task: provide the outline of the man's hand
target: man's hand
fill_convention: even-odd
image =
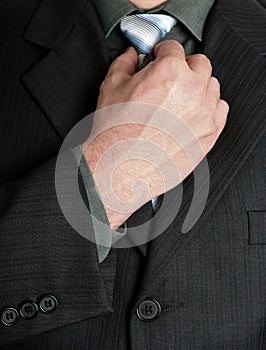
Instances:
[[[154,52],[155,60],[149,64],[139,72],[135,72],[138,62],[138,53],[132,48],[117,58],[112,64],[104,81],[101,86],[97,107],[99,111],[105,107],[121,103],[121,113],[109,116],[113,122],[113,126],[108,128],[108,122],[96,114],[92,131],[88,140],[83,146],[85,157],[93,174],[97,186],[106,209],[111,227],[115,228],[119,226],[136,210],[149,200],[169,190],[177,185],[192,172],[195,167],[211,149],[224,128],[229,108],[226,102],[220,99],[220,86],[218,80],[212,76],[212,65],[206,56],[199,54],[186,57],[182,46],[174,41],[165,41],[156,46]],[[154,109],[149,114],[144,107],[141,117],[138,114],[137,123],[133,116],[132,124],[128,116],[133,115],[132,104],[127,102],[134,102],[153,105],[158,110],[167,110],[177,117],[171,121],[172,130],[176,130],[180,125],[180,120],[186,125],[200,143],[196,144],[194,139],[188,135],[184,142],[184,130],[180,127],[180,141],[179,145],[167,132],[151,127]],[[143,158],[139,159],[139,150],[134,145],[134,141],[139,139],[154,142],[166,152],[167,156],[160,155],[157,169],[145,162],[145,146],[143,150]],[[128,159],[122,163],[123,155],[115,150],[115,146],[126,140],[131,142],[126,145],[133,150]],[[145,181],[148,188],[148,193],[144,191],[144,195],[133,193],[132,186],[140,179]],[[189,159],[185,149],[200,148],[200,144],[202,148],[202,156],[197,159],[197,164]],[[172,173],[171,178],[168,169],[169,159],[169,155],[178,169],[179,175]],[[112,205],[111,196],[111,190],[118,200],[119,205]],[[159,176],[161,171],[167,175],[167,181]],[[114,172],[112,167],[114,163],[120,164]],[[110,152],[109,157],[103,157],[106,151]],[[131,200],[130,209],[125,205]],[[134,146],[136,149],[136,156],[134,156]],[[105,131],[99,133],[100,129]]]

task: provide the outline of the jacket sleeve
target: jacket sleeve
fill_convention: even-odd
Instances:
[[[72,169],[76,169],[76,161],[72,152],[66,152],[64,166],[56,171],[56,158],[50,159],[21,179],[1,185],[0,190],[0,286],[0,318],[7,307],[15,308],[18,314],[17,322],[12,326],[7,326],[0,322],[0,345],[11,342],[65,325],[112,311],[106,295],[103,282],[100,276],[96,245],[88,239],[93,232],[90,216],[85,217],[80,214],[86,200],[86,196],[80,175],[78,174],[80,188],[83,200],[79,203],[72,195],[71,189],[78,180],[71,176]],[[39,309],[36,317],[30,320],[25,320],[20,314],[20,304],[27,299],[38,304],[39,297],[46,294],[52,295],[56,297],[58,304],[57,310],[50,314],[45,314]],[[60,192],[67,209],[81,226],[86,228],[87,237],[80,234],[69,224],[59,204],[58,193]],[[55,185],[58,171],[65,177],[59,192]]]

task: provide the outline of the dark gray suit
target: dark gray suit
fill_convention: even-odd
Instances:
[[[206,26],[201,51],[207,54],[213,64],[213,73],[221,82],[223,97],[231,107],[226,128],[208,157],[211,177],[210,191],[206,207],[198,223],[186,234],[181,234],[181,227],[190,204],[194,187],[192,175],[184,182],[184,197],[178,215],[167,231],[152,242],[147,262],[143,262],[136,249],[120,250],[113,307],[108,298],[99,268],[95,246],[75,233],[65,219],[57,202],[54,186],[54,165],[61,142],[68,132],[81,118],[94,110],[100,85],[106,74],[110,61],[101,27],[90,1],[74,0],[67,3],[59,0],[43,0],[39,7],[36,0],[14,1],[0,1],[1,64],[0,169],[0,239],[1,243],[0,268],[0,309],[9,306],[16,308],[24,300],[37,300],[42,294],[55,294],[59,304],[55,312],[48,314],[40,313],[32,320],[21,319],[12,327],[0,325],[0,349],[64,350],[85,349],[171,349],[252,350],[265,348],[265,277],[263,273],[265,257],[265,137],[265,116],[263,108],[263,74],[265,70],[265,8],[254,0],[218,0],[211,11]],[[136,313],[139,303],[149,297],[155,298],[163,309],[159,317],[149,322],[140,321]],[[131,218],[137,222],[139,212]]]

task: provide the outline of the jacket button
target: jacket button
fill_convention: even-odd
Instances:
[[[38,303],[39,303],[39,307],[42,312],[46,314],[49,314],[53,312],[57,309],[58,305],[58,302],[55,296],[53,295],[44,295],[40,297]]]
[[[37,315],[38,311],[38,306],[32,301],[28,300],[20,303],[19,308],[20,315],[26,320],[28,320],[32,319]]]
[[[6,326],[13,326],[17,323],[19,316],[19,315],[16,309],[12,308],[13,307],[9,307],[2,310],[0,316],[1,323]]]
[[[139,305],[137,309],[137,315],[140,320],[145,321],[152,321],[159,317],[161,313],[161,307],[160,303],[156,300],[152,298],[147,298],[146,300],[142,301]]]

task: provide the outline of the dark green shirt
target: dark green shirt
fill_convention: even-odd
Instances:
[[[104,30],[107,43],[113,60],[119,55],[124,52],[127,47],[131,45],[123,35],[120,30],[119,24],[122,17],[129,14],[137,12],[160,13],[171,15],[177,19],[177,25],[165,36],[164,40],[176,40],[181,43],[184,47],[187,56],[196,52],[198,45],[201,41],[205,22],[209,12],[215,0],[171,0],[153,9],[148,10],[142,9],[138,9],[127,0],[91,0],[98,14]],[[95,240],[97,245],[99,261],[101,263],[108,255],[113,240],[127,232],[119,233],[115,233],[111,231],[106,214],[93,180],[92,176],[85,160],[82,158],[80,166],[80,170],[83,178],[90,205],[95,236]],[[105,226],[98,223],[105,222]],[[74,150],[80,154],[79,149]],[[77,155],[78,160],[81,157]]]
[[[102,0],[92,0],[92,1],[102,23],[110,53],[113,59],[119,55],[130,45],[121,32],[119,26],[120,21],[123,16],[136,12],[160,13],[169,14],[177,19],[177,25],[165,36],[164,40],[168,40],[171,39],[179,41],[184,47],[187,55],[193,54],[197,50],[197,46],[202,39],[204,25],[208,14],[215,0],[171,0],[151,10],[138,9],[127,0],[114,0],[110,1]]]

